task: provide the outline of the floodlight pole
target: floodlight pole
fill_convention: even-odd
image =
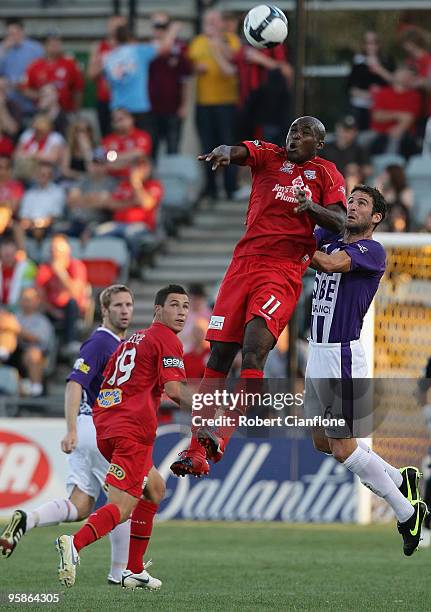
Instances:
[[[294,49],[295,67],[294,100],[294,116],[297,117],[304,115],[304,76],[305,58],[306,36],[306,15],[305,0],[296,0],[295,17],[295,45]]]
[[[294,100],[294,117],[296,118],[304,115],[304,75],[305,57],[306,35],[306,17],[305,0],[296,0],[295,19],[294,53],[295,65]],[[298,317],[295,310],[288,325],[289,337],[288,357],[286,367],[286,376],[293,382],[297,376],[298,364],[297,347],[296,349],[298,334]]]

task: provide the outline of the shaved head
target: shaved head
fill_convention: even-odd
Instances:
[[[325,127],[322,122],[318,119],[314,117],[310,116],[303,116],[296,119],[291,125],[299,123],[302,125],[308,125],[312,127],[314,131],[316,138],[320,141],[324,141],[326,135],[326,131]]]
[[[286,149],[289,161],[300,163],[310,160],[317,155],[317,151],[323,148],[326,132],[324,125],[319,119],[311,116],[303,116],[298,118],[291,124],[286,140]]]

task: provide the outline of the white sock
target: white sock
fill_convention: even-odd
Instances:
[[[383,465],[390,477],[398,488],[402,485],[403,479],[400,471],[396,468],[390,464],[386,462],[383,458],[373,451],[371,449],[363,440],[359,439],[357,441],[358,446],[359,446],[378,459]]]
[[[111,546],[111,562],[110,575],[115,580],[121,580],[122,572],[127,566],[129,550],[130,532],[130,519],[116,526],[109,534]]]
[[[378,459],[383,465],[383,466],[398,488],[403,484],[403,478],[400,471],[392,465],[386,461],[376,453],[362,440],[356,440],[359,446]]]
[[[412,516],[414,509],[408,500],[404,497],[383,466],[379,457],[375,457],[359,446],[355,450],[344,462],[344,466],[352,472],[358,475],[362,483],[369,488],[376,494],[384,499],[392,508],[399,522],[405,522]]]
[[[58,524],[62,522],[72,522],[77,520],[78,516],[78,511],[74,504],[68,499],[64,499],[58,498],[45,503],[31,512],[27,513],[27,522],[26,533],[35,527],[40,527]]]

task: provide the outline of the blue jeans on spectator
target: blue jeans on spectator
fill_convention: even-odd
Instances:
[[[235,105],[228,104],[224,105],[197,105],[196,112],[197,127],[202,147],[202,153],[209,153],[216,147],[222,144],[233,144],[235,141],[235,132],[236,110]],[[234,165],[230,165],[223,168],[224,187],[228,198],[232,197],[237,188],[237,169]],[[213,198],[217,198],[216,174],[211,170],[211,164],[205,163],[206,177],[206,183],[205,194]]]
[[[112,237],[118,237],[124,239],[132,257],[135,261],[139,258],[141,247],[141,242],[144,236],[152,233],[146,224],[141,222],[131,223],[117,222],[113,221],[101,224],[95,231],[95,236]]]
[[[153,113],[153,156],[156,160],[159,147],[162,141],[166,141],[166,151],[168,155],[174,154],[178,153],[182,121],[176,114],[159,114]]]

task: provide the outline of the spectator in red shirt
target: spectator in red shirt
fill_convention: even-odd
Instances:
[[[9,157],[0,153],[0,234],[1,236],[13,221],[14,216],[18,213],[19,205],[24,193],[24,186],[18,181],[12,179],[11,168],[11,161]]]
[[[65,154],[66,146],[65,140],[61,135],[53,130],[53,126],[51,121],[45,114],[39,114],[34,117],[30,128],[24,131],[21,135],[14,153],[15,176],[25,181],[31,181],[34,177],[38,163],[42,162],[51,164],[55,170],[59,169]]]
[[[135,128],[132,114],[125,109],[115,109],[112,113],[112,120],[114,132],[103,138],[102,145],[106,152],[109,163],[109,175],[121,178],[128,178],[130,174],[130,165],[144,154],[146,156],[150,156],[152,151],[152,142],[151,137],[148,132]]]
[[[130,179],[126,179],[119,183],[112,196],[111,202],[107,206],[113,210],[113,221],[100,225],[95,233],[100,236],[115,236],[123,238],[126,242],[135,262],[140,257],[142,239],[149,233],[154,233],[156,229],[158,211],[163,194],[162,184],[158,180],[151,178],[152,165],[149,159],[141,156],[139,160],[135,161],[131,169]]]
[[[281,145],[283,141],[289,121],[290,90],[293,80],[293,69],[287,60],[286,51],[283,45],[279,45],[271,49],[258,50],[245,43],[236,55],[235,60],[238,70],[240,95],[239,112],[239,122],[241,138],[252,136]]]
[[[209,356],[210,352],[209,342],[205,340],[206,331],[208,326],[208,321],[204,318],[195,321],[191,331],[191,346],[189,351],[184,354],[184,364],[187,378],[189,381],[193,379],[200,380],[202,379]]]
[[[79,351],[80,345],[77,334],[77,323],[80,316],[84,314],[88,305],[87,276],[85,265],[79,260],[72,258],[70,245],[66,237],[60,233],[53,237],[51,245],[51,262],[40,265],[36,279],[36,284],[40,292],[43,309],[51,320],[57,324],[61,330],[65,345],[64,352],[71,355]]]
[[[65,112],[72,112],[80,108],[82,100],[82,94],[84,87],[84,81],[82,73],[76,61],[71,57],[64,54],[61,38],[57,33],[50,33],[45,40],[45,57],[38,59],[31,63],[27,69],[23,87],[26,95],[33,100],[37,101],[39,96],[40,89],[48,83],[54,83],[59,93],[59,101],[60,105]]]
[[[115,34],[118,27],[127,25],[127,20],[125,16],[117,15],[112,15],[107,22],[107,34],[106,38],[92,46],[87,71],[87,75],[89,79],[96,82],[96,106],[100,131],[103,137],[107,135],[111,132],[111,117],[110,104],[111,94],[109,85],[103,73],[104,59],[107,54],[114,49],[117,44]]]
[[[424,109],[426,117],[431,116],[431,54],[429,51],[429,42],[424,32],[418,28],[411,27],[405,31],[401,38],[401,45],[407,56],[408,65],[416,72],[415,86],[423,91],[425,98],[425,102]]]
[[[185,44],[177,40],[172,46],[169,52],[157,56],[150,64],[149,77],[149,92],[151,104],[151,110],[153,117],[153,158],[156,158],[160,142],[165,141],[168,155],[178,153],[182,122],[187,115],[187,101],[192,67],[186,53],[187,49]],[[154,44],[159,44],[163,39],[170,24],[170,18],[166,13],[158,12],[151,16],[152,37]]]
[[[371,129],[377,134],[375,140],[371,143],[371,154],[394,153],[399,154],[407,158],[417,153],[419,149],[415,139],[415,133],[416,121],[421,117],[422,99],[420,94],[414,87],[414,73],[407,67],[400,67],[393,73],[393,85],[382,88],[377,92],[373,100]]]

